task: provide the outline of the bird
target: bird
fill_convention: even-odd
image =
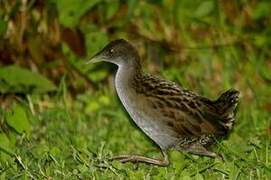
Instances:
[[[237,105],[238,105],[240,92],[234,89],[230,89],[223,93],[215,100],[211,100],[196,93],[190,90],[185,89],[174,82],[149,74],[143,71],[139,54],[136,48],[128,41],[124,39],[117,39],[109,43],[89,60],[86,64],[94,63],[103,61],[115,64],[118,68],[114,80],[115,88],[118,96],[123,106],[137,126],[141,130],[153,141],[157,144],[161,151],[163,157],[159,159],[138,155],[131,154],[114,156],[109,160],[117,160],[121,162],[146,163],[161,166],[167,166],[170,164],[168,156],[168,152],[172,149],[183,152],[212,157],[218,157],[217,153],[208,150],[208,147],[218,141],[225,139],[232,130],[234,125]]]

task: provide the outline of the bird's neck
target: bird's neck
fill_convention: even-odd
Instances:
[[[119,96],[122,94],[128,95],[126,94],[128,93],[132,93],[133,86],[133,82],[134,82],[136,77],[141,74],[143,73],[141,67],[140,62],[135,60],[134,61],[130,61],[125,64],[118,65],[118,69],[116,74],[115,81],[116,89]]]

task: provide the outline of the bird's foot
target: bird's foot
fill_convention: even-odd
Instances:
[[[169,164],[168,156],[167,156],[166,152],[162,151],[163,155],[163,159],[156,159],[143,156],[139,155],[123,155],[115,156],[109,159],[111,160],[115,160],[119,161],[123,163],[127,162],[138,163],[140,162],[145,163],[152,164],[160,166],[168,166]]]
[[[211,157],[215,158],[213,157],[221,157],[215,153],[208,150],[203,146],[199,144],[190,144],[192,145],[184,146],[177,149],[179,150],[191,153],[193,154],[205,156]]]

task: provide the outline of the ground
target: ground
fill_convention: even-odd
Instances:
[[[75,0],[51,1],[21,1],[30,4],[21,8],[19,1],[6,1],[0,9],[0,39],[7,44],[0,47],[1,64],[0,81],[0,179],[200,179],[260,179],[271,179],[271,95],[270,12],[270,1],[220,0],[193,1],[189,0],[175,1],[168,0],[146,1],[106,1],[98,0],[79,3]],[[134,153],[154,157],[161,157],[159,148],[138,129],[128,116],[116,95],[113,84],[113,73],[117,68],[109,64],[85,65],[85,61],[110,41],[119,38],[129,39],[139,51],[145,70],[177,83],[204,96],[215,99],[223,92],[231,88],[239,90],[241,94],[240,101],[236,114],[236,122],[233,130],[227,139],[211,147],[213,151],[221,154],[225,159],[203,157],[175,151],[169,151],[170,166],[160,167],[152,165],[112,162],[107,159],[114,155]],[[27,76],[26,80],[18,74],[18,67],[10,73],[3,74],[3,69],[8,65],[13,63],[21,67],[26,67],[47,77],[55,86],[30,73],[19,72]],[[1,95],[4,83],[13,85],[11,90]],[[28,92],[37,81],[36,85],[41,88],[38,94]],[[86,79],[92,87],[85,86]],[[4,32],[9,28],[9,33]],[[14,88],[17,84],[19,89]]]

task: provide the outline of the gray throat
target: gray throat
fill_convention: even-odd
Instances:
[[[118,65],[118,69],[115,78],[115,87],[118,95],[122,103],[128,112],[129,112],[130,108],[127,103],[129,103],[132,98],[135,97],[135,91],[133,88],[132,83],[136,74],[137,73],[138,73],[134,66]]]
[[[142,128],[143,124],[144,124],[142,114],[142,109],[140,108],[143,108],[142,103],[143,101],[140,100],[138,95],[135,90],[135,88],[133,82],[135,81],[135,77],[139,74],[142,73],[140,64],[136,64],[136,61],[129,61],[131,63],[117,65],[119,66],[115,77],[115,85],[118,96],[123,105],[130,116],[138,126]],[[124,61],[124,62],[128,62],[128,61]]]

